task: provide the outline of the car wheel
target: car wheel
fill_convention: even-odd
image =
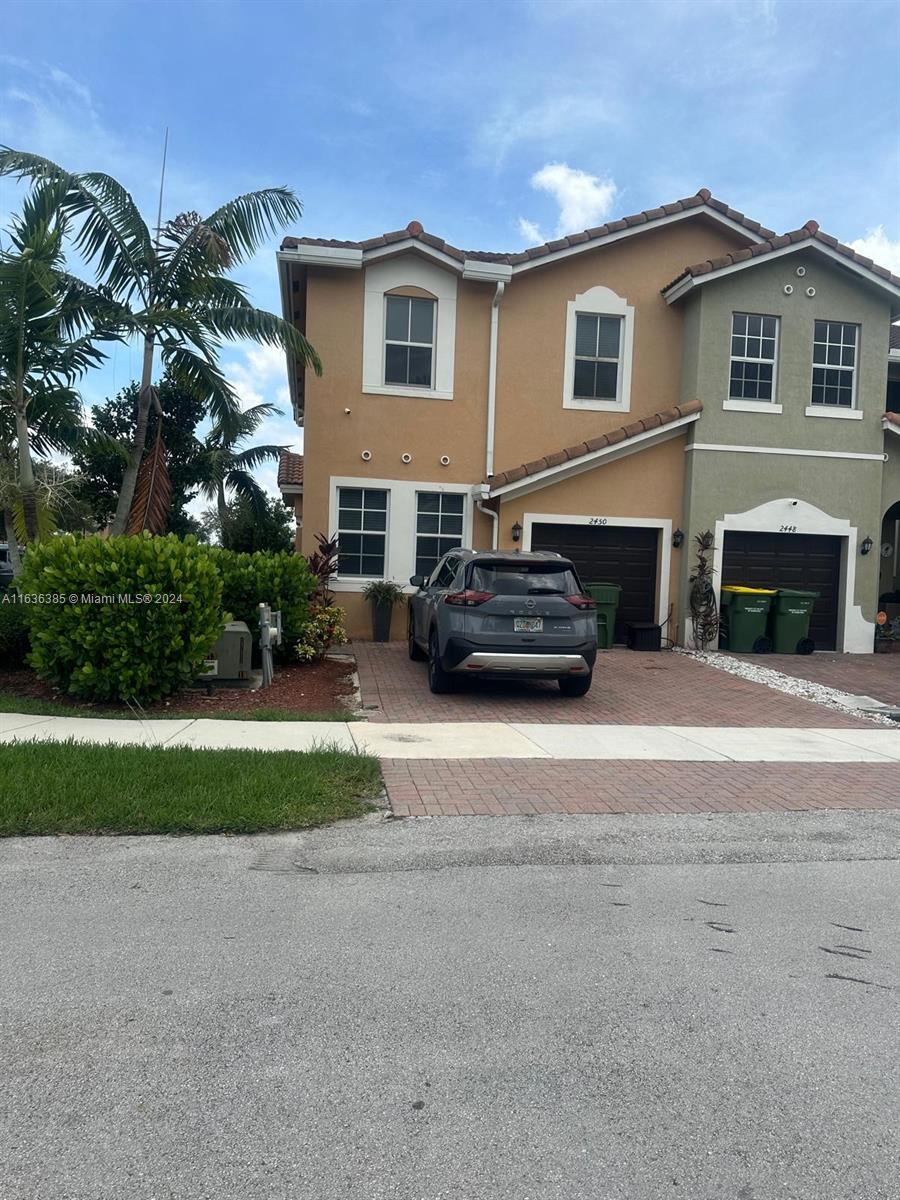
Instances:
[[[590,689],[592,682],[592,672],[585,676],[572,676],[559,679],[558,682],[561,693],[565,696],[570,697],[580,697],[585,695]]]
[[[431,692],[435,694],[442,694],[452,691],[454,682],[452,676],[445,671],[440,661],[438,641],[436,631],[432,630],[429,639],[428,670],[428,681]]]
[[[408,621],[408,654],[410,659],[414,661],[425,661],[428,656],[416,642],[414,634],[414,620],[412,612],[410,610]]]

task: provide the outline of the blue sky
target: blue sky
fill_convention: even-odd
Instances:
[[[287,3],[274,0],[93,0],[6,0],[0,59],[0,142],[45,154],[71,168],[108,170],[130,188],[148,216],[154,216],[163,130],[171,129],[166,211],[210,210],[227,197],[252,188],[287,183],[302,197],[306,215],[294,233],[362,238],[420,219],[427,229],[464,248],[506,250],[694,193],[701,186],[777,231],[795,228],[810,218],[900,273],[900,6],[894,1],[723,0],[499,2]],[[300,448],[302,435],[290,419],[282,361],[277,354],[229,346],[222,357],[244,398],[279,400],[285,415],[264,430],[266,439]],[[124,385],[138,371],[138,354],[122,347],[106,367],[85,381],[84,396],[91,403]],[[239,273],[259,305],[278,308],[274,244]],[[14,189],[2,184],[0,218],[16,206]]]

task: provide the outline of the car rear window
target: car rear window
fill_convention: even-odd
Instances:
[[[571,567],[566,564],[540,563],[517,564],[513,563],[474,563],[471,567],[471,574],[468,586],[473,590],[489,592],[495,595],[533,595],[548,594],[571,595],[581,592],[581,587]]]

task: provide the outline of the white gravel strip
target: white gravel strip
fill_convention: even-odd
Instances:
[[[869,720],[880,725],[897,728],[897,723],[888,717],[860,709],[858,696],[808,680],[794,677],[767,667],[737,659],[721,652],[692,650],[676,646],[676,652],[688,656],[704,664],[784,693],[815,702],[825,707]]]

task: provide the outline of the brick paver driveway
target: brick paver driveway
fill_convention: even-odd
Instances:
[[[357,658],[363,704],[371,721],[489,721],[658,725],[802,727],[870,727],[869,722],[737,677],[672,652],[642,653],[619,649],[603,653],[598,657],[592,689],[585,698],[563,698],[555,684],[539,682],[493,682],[465,678],[458,692],[436,697],[428,689],[425,665],[409,661],[405,643],[359,643],[352,646]],[[768,666],[788,659],[768,655],[758,661]]]
[[[794,677],[822,684],[851,694],[871,697],[885,704],[900,706],[900,653],[857,655],[818,652],[810,656],[784,655],[751,656],[739,655],[735,657],[751,661]]]

